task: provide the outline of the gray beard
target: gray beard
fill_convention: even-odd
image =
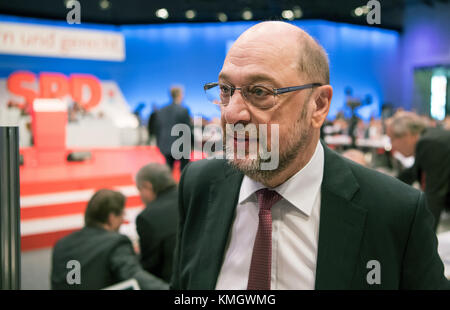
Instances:
[[[271,170],[264,170],[260,169],[262,162],[270,162],[271,158],[262,160],[258,154],[258,158],[253,160],[241,160],[228,159],[228,163],[234,168],[239,171],[243,173],[252,179],[256,181],[264,184],[266,183],[282,172],[291,165],[293,161],[297,158],[299,154],[305,150],[306,146],[310,140],[311,134],[309,131],[306,130],[299,134],[300,138],[289,145],[285,151],[279,155],[279,164],[277,169]]]
[[[269,181],[289,167],[300,154],[305,151],[306,147],[310,143],[313,133],[311,128],[301,129],[300,124],[305,122],[307,112],[305,108],[302,112],[301,116],[290,131],[291,133],[288,137],[288,142],[284,151],[280,150],[278,168],[271,170],[265,170],[261,169],[261,164],[265,162],[271,162],[270,158],[266,159],[262,159],[259,153],[256,159],[239,160],[233,159],[228,159],[228,163],[234,168],[256,181],[264,184]],[[224,143],[224,152],[226,152],[226,140]]]

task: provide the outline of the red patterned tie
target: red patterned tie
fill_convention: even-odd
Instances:
[[[256,192],[259,208],[259,221],[258,228],[255,240],[250,268],[247,290],[270,290],[271,278],[272,246],[272,222],[271,207],[282,198],[277,192],[264,188]]]

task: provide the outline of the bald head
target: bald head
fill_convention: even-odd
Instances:
[[[324,84],[329,84],[329,67],[327,54],[323,48],[307,33],[300,28],[289,23],[278,21],[262,22],[246,30],[235,42],[229,52],[232,56],[235,50],[251,47],[264,49],[265,47],[270,46],[274,48],[279,58],[289,62],[289,66],[293,66],[297,68],[300,74],[309,78],[311,82],[318,82]]]

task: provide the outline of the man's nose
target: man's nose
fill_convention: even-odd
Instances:
[[[240,90],[236,90],[231,97],[228,105],[224,106],[222,112],[224,116],[226,123],[231,124],[242,123],[246,123],[250,121],[250,113],[248,109],[247,103],[246,103],[241,91]]]

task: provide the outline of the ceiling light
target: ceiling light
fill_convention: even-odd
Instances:
[[[163,8],[159,9],[158,9],[155,14],[158,17],[163,19],[167,19],[169,17],[169,13],[168,13],[167,9]]]
[[[282,11],[282,17],[289,20],[293,20],[294,18],[294,12],[291,10],[286,10]]]
[[[226,22],[228,19],[227,15],[224,13],[218,13],[217,16],[218,20],[222,22]]]
[[[110,8],[111,4],[108,0],[101,0],[99,3],[99,5],[102,10],[106,10]]]
[[[191,19],[195,18],[196,14],[196,11],[192,10],[187,10],[185,13],[185,15],[187,19]]]
[[[359,7],[354,10],[354,14],[357,16],[362,16],[364,12],[362,7]]]
[[[300,19],[303,15],[302,9],[298,6],[295,6],[293,9],[294,17],[298,19]]]
[[[253,18],[253,14],[252,11],[248,10],[244,10],[242,14],[242,18],[245,20],[249,20]]]

